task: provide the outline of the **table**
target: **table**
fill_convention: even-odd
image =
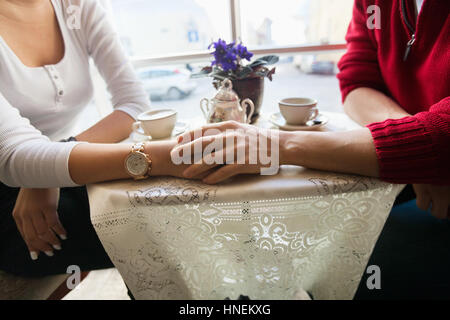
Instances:
[[[153,178],[144,182],[124,181],[95,184],[88,187],[92,222],[106,251],[137,299],[234,299],[242,294],[254,299],[294,299],[301,288],[307,290],[317,299],[351,299],[354,295],[371,253],[396,197],[404,186],[385,183],[372,178],[323,172],[292,166],[283,166],[277,176],[242,176],[222,185],[210,186],[199,182],[167,177]],[[326,130],[340,130],[354,126],[344,115],[330,114],[333,120]]]

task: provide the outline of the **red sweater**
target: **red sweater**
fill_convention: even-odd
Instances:
[[[409,28],[402,14],[402,0],[356,0],[352,19],[347,36],[348,50],[339,63],[340,72],[338,76],[344,101],[349,92],[360,87],[368,87],[381,91],[392,98],[409,113],[413,116],[397,120],[390,120],[369,125],[376,147],[381,179],[396,183],[416,183],[450,185],[450,0],[425,0],[417,20],[416,16],[414,0],[405,0],[404,11],[410,24]],[[373,14],[366,14],[368,6],[376,4],[381,8],[381,29],[370,30],[366,25],[367,18]],[[404,60],[405,50],[414,31],[416,39],[405,62]]]

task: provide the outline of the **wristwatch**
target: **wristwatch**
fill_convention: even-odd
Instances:
[[[138,180],[142,180],[148,178],[152,168],[152,162],[149,154],[145,153],[145,143],[137,143],[132,146],[132,150],[125,160],[125,168],[127,172],[133,179]]]

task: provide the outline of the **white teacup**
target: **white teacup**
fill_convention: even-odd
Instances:
[[[317,107],[317,101],[313,99],[307,98],[288,98],[280,101],[279,104],[280,111],[282,115],[286,120],[287,124],[294,125],[304,125],[310,121],[316,119],[319,114]]]
[[[151,136],[154,139],[161,139],[166,138],[171,136],[176,123],[177,117],[177,111],[169,109],[163,109],[157,110],[150,111],[140,114],[137,118],[138,121],[133,124],[133,131],[143,135]]]

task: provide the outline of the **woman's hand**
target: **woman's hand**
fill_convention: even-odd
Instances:
[[[66,232],[59,220],[57,210],[59,199],[59,188],[51,189],[28,189],[22,188],[19,193],[16,202],[13,212],[13,217],[22,236],[29,250],[32,260],[36,260],[40,252],[44,252],[48,256],[53,256],[53,249],[61,250],[61,243],[57,235],[64,240],[67,236]]]
[[[450,219],[450,186],[442,186],[419,184],[413,185],[413,187],[417,197],[416,202],[418,207],[422,210],[427,211],[431,208],[431,212],[433,216],[439,219]]]
[[[185,134],[178,139],[179,145],[172,150],[172,157],[189,161],[194,163],[183,171],[183,176],[187,178],[197,178],[202,177],[203,182],[210,184],[215,184],[226,180],[238,174],[277,174],[279,167],[279,133],[275,131],[260,129],[256,127],[232,121],[222,123],[209,125]]]
[[[153,176],[168,176],[179,177],[184,178],[183,173],[188,166],[181,164],[175,164],[172,160],[170,154],[172,150],[176,145],[176,141],[163,141],[159,142],[155,142],[147,143],[145,147],[145,152],[149,154],[152,161],[152,169],[150,173]],[[199,177],[195,177],[193,178],[199,179]]]

